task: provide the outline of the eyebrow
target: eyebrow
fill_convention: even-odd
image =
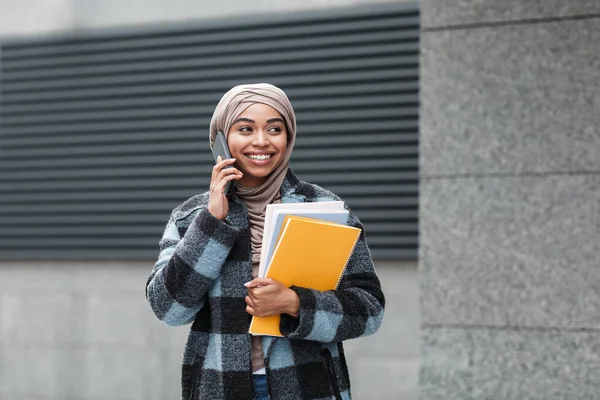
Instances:
[[[234,121],[234,124],[241,122],[255,123],[255,121],[251,119],[243,117],[240,117]],[[266,121],[267,123],[268,124],[276,122],[281,122],[283,125],[284,123],[283,119],[279,118],[271,118]]]
[[[251,119],[242,117],[240,117],[234,121],[234,125],[235,124],[239,122],[244,122],[255,123],[255,121]]]

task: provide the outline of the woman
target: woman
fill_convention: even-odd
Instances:
[[[350,383],[341,341],[374,333],[379,327],[383,318],[384,298],[367,245],[362,233],[337,290],[324,292],[298,287],[289,288],[276,281],[257,277],[266,205],[272,203],[330,201],[340,198],[319,186],[299,181],[288,166],[296,135],[296,120],[291,104],[283,91],[269,83],[236,86],[225,94],[217,106],[210,124],[210,139],[213,144],[217,131],[222,130],[226,135],[233,160],[220,160],[213,169],[209,192],[191,198],[173,210],[160,243],[160,255],[146,286],[147,299],[158,318],[169,325],[181,325],[193,322],[185,348],[182,372],[182,399],[290,399],[350,398]],[[281,314],[280,330],[284,338],[257,337],[247,334],[251,317]],[[235,191],[229,200],[222,192],[228,181],[234,181]],[[349,225],[363,229],[358,219],[350,212]]]

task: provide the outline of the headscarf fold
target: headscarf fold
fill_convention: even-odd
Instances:
[[[285,121],[287,133],[287,150],[284,158],[263,184],[257,187],[246,187],[235,182],[237,196],[246,204],[249,214],[253,267],[257,266],[260,259],[266,205],[280,202],[280,189],[288,170],[291,153],[294,145],[296,133],[296,120],[293,108],[286,94],[279,88],[273,85],[264,83],[237,86],[228,91],[220,100],[211,119],[209,139],[212,147],[218,130],[222,130],[227,135],[235,120],[249,107],[255,104],[260,103],[270,106],[277,110]]]

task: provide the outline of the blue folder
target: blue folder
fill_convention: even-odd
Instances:
[[[268,270],[273,253],[277,244],[277,238],[283,226],[284,220],[287,215],[297,216],[316,219],[339,224],[347,225],[348,218],[349,214],[348,210],[328,210],[320,212],[314,211],[275,211],[273,218],[274,224],[273,234],[274,236],[271,241],[267,256],[265,265],[268,267],[264,270]]]

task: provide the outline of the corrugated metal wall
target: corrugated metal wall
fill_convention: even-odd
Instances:
[[[265,81],[282,87],[290,97],[298,116],[298,136],[291,166],[301,179],[319,184],[341,195],[364,222],[369,243],[377,259],[413,259],[417,257],[418,225],[418,78],[419,22],[418,5],[404,4],[345,9],[300,14],[214,21],[184,27],[76,34],[58,37],[12,41],[1,43],[0,120],[0,259],[44,258],[113,259],[155,258],[158,243],[171,209],[187,198],[207,189],[213,162],[207,140],[209,120],[220,96],[234,84]]]

